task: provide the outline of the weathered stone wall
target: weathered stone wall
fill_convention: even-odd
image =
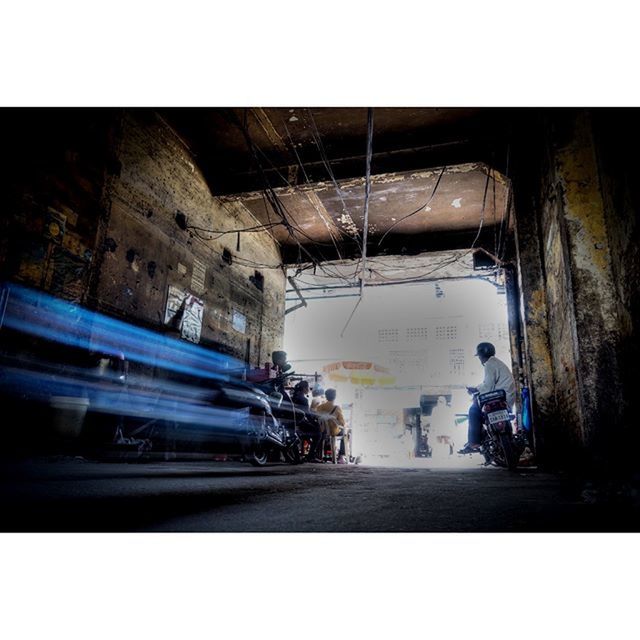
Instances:
[[[56,110],[5,110],[3,119],[7,156],[13,160],[4,176],[9,188],[5,198],[7,213],[0,218],[0,265],[4,278],[23,283],[158,331],[167,325],[166,312],[170,286],[181,296],[192,296],[204,304],[199,343],[259,366],[270,359],[270,351],[281,348],[284,328],[285,275],[279,266],[281,260],[278,246],[267,232],[219,233],[258,226],[258,222],[239,204],[220,204],[211,193],[195,159],[175,132],[152,110]],[[185,307],[173,314],[172,324],[178,324],[185,311]],[[225,249],[231,258],[222,260]]]
[[[165,314],[170,287],[195,296],[204,303],[200,342],[255,365],[268,361],[271,351],[281,347],[284,317],[284,274],[278,267],[280,260],[277,244],[262,230],[237,234],[232,230],[253,228],[259,223],[238,205],[222,205],[214,198],[187,147],[166,123],[153,111],[135,110],[123,113],[119,151],[120,173],[109,185],[107,198],[110,203],[108,222],[99,249],[103,254],[97,293],[97,308],[137,319],[149,325],[160,327],[167,324]],[[230,263],[222,258],[225,249],[230,254]]]
[[[526,330],[535,330],[541,326],[531,309],[539,306],[546,322],[555,407],[541,418],[549,422],[544,427],[545,436],[557,457],[565,457],[565,464],[584,462],[588,464],[610,463],[615,459],[624,421],[621,409],[624,403],[620,376],[621,310],[628,307],[616,282],[625,251],[619,224],[604,204],[610,200],[610,186],[600,179],[592,123],[588,110],[571,109],[547,112],[537,132],[542,144],[536,146],[528,167],[538,177],[528,183],[529,193],[519,199],[521,206],[530,197],[534,224],[525,219],[521,210],[517,218],[518,241],[522,273]],[[532,256],[538,251],[540,258],[542,278],[531,277]],[[551,381],[547,376],[534,381],[534,396]],[[544,361],[548,355],[539,353]]]
[[[581,447],[583,439],[583,423],[582,402],[580,392],[574,304],[571,274],[568,262],[565,224],[562,207],[561,198],[556,189],[556,176],[552,165],[542,182],[542,196],[540,202],[541,255],[543,261],[545,293],[551,358],[557,415],[560,431],[552,441],[555,448]]]
[[[5,164],[3,170],[3,214],[0,218],[0,263],[3,278],[23,283],[49,292],[59,297],[79,302],[85,302],[93,257],[105,173],[111,165],[109,131],[110,113],[104,110],[47,109],[3,110],[2,122]]]
[[[621,426],[621,393],[618,356],[620,339],[618,302],[614,280],[612,256],[604,209],[603,190],[598,175],[591,119],[585,110],[563,114],[557,129],[555,156],[559,190],[562,196],[562,211],[566,225],[569,271],[573,292],[573,307],[575,311],[575,335],[578,348],[578,364],[583,420],[583,442],[593,456],[611,458],[609,449],[619,444],[618,432]]]

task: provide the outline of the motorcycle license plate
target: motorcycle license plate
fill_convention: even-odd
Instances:
[[[495,424],[499,422],[509,422],[509,415],[508,411],[504,410],[500,410],[488,414],[488,420],[490,424]]]

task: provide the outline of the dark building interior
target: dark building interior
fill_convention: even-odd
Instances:
[[[322,636],[541,636],[566,627],[583,638],[626,637],[633,628],[640,524],[640,441],[634,413],[635,384],[640,378],[640,223],[637,22],[630,3],[416,3],[300,2],[50,3],[35,0],[2,7],[0,128],[2,145],[0,228],[0,561],[3,573],[2,637],[79,637]],[[491,401],[515,460],[495,450],[486,413],[480,453],[464,453],[473,393],[486,370],[475,349],[486,339],[512,372],[517,394],[509,412],[500,396]],[[333,386],[353,438],[348,456],[344,431],[332,441],[328,422],[317,450],[306,427],[321,414],[297,415],[287,397],[298,380],[309,382],[311,403]]]
[[[638,376],[639,270],[637,160],[631,152],[638,138],[637,109],[433,108],[236,108],[63,108],[3,109],[2,122],[6,156],[0,259],[3,281],[22,284],[84,307],[159,332],[168,329],[167,300],[170,288],[203,302],[199,345],[259,368],[282,343],[288,268],[301,273],[325,269],[326,265],[378,256],[400,256],[408,266],[414,255],[466,251],[504,277],[509,301],[513,368],[520,385],[530,389],[535,450],[539,463],[553,468],[628,469],[633,430],[633,385]]]

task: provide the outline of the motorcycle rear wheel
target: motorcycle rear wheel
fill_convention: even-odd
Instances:
[[[246,458],[249,463],[254,466],[260,467],[265,466],[268,460],[269,455],[269,451],[265,448],[261,447],[256,447],[248,454]]]
[[[507,468],[511,471],[514,471],[517,467],[519,457],[518,456],[513,444],[511,433],[505,432],[499,435],[500,444],[503,452]]]

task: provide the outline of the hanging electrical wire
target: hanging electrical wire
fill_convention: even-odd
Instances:
[[[244,113],[244,122],[240,122],[235,113],[231,112],[229,119],[241,129],[248,147],[258,168],[264,184],[263,195],[265,202],[265,207],[270,224],[273,223],[268,213],[271,208],[280,219],[298,248],[298,256],[296,264],[300,265],[302,261],[302,254],[305,254],[312,264],[324,271],[328,276],[342,280],[350,285],[353,284],[338,273],[333,273],[323,266],[328,260],[317,247],[322,246],[331,246],[325,243],[320,243],[316,241],[300,228],[292,223],[286,207],[270,184],[266,175],[258,154],[259,153],[273,165],[268,157],[260,150],[251,137],[247,122],[247,109]],[[321,261],[319,265],[317,258],[309,252],[305,246],[296,238],[296,233],[308,239],[316,248],[316,252]]]
[[[342,230],[334,223],[333,228],[306,190],[302,190],[299,186],[291,183],[288,178],[284,176],[270,158],[254,143],[254,149],[271,165],[272,169],[285,184],[291,189],[303,194],[316,211],[328,230],[329,236],[332,244],[320,242],[312,238],[307,234],[298,226],[291,223],[292,228],[298,233],[311,241],[316,246],[321,246],[326,247],[333,246],[339,259],[344,259],[334,235],[334,230],[344,237],[350,239],[354,238]],[[304,166],[295,146],[285,122],[283,120],[283,124],[295,155],[298,163],[308,184],[311,184]],[[274,195],[278,198],[280,197],[273,190]],[[259,122],[258,118],[254,115],[255,119]]]
[[[367,112],[367,143],[365,173],[365,189],[364,212],[363,228],[362,249],[362,260],[360,280],[360,293],[359,298],[344,327],[340,335],[341,339],[363,298],[366,270],[367,241],[368,237],[368,214],[371,186],[371,171],[373,128],[373,109],[369,108]]]
[[[335,188],[342,205],[343,215],[352,220],[353,219],[346,206],[342,193],[342,191],[336,179],[332,169],[331,164],[325,149],[322,139],[311,110],[307,109],[308,114],[312,125],[311,133],[320,154],[321,160]],[[355,241],[361,251],[362,251],[356,231],[349,236]]]
[[[483,227],[485,216],[486,199],[490,177],[492,169],[489,166],[487,169],[487,177],[485,183],[482,205],[481,218],[478,230],[473,242],[472,241],[471,250],[475,247],[475,245],[479,238]]]
[[[441,269],[454,264],[465,258],[467,256],[474,251],[475,246],[481,234],[485,218],[486,203],[489,181],[491,177],[492,168],[487,168],[487,178],[486,178],[482,202],[481,217],[477,232],[470,248],[454,258],[448,259],[437,265],[434,268],[427,272],[411,278],[405,279],[403,281],[409,281],[421,279]],[[378,274],[383,278],[382,274]]]
[[[186,229],[189,230],[211,234],[216,236],[208,239],[210,240],[214,240],[226,235],[230,234],[254,232],[258,231],[269,230],[275,227],[284,225],[280,222],[275,222],[273,223],[256,225],[252,227],[248,227],[239,229],[223,230],[209,229],[209,228],[186,224]]]
[[[291,226],[295,232],[310,240],[314,245],[327,247],[333,246],[340,260],[344,258],[334,237],[331,227],[324,217],[322,213],[306,192],[290,182],[288,178],[284,176],[276,165],[262,149],[253,142],[253,149],[257,152],[271,165],[272,169],[285,184],[291,189],[303,194],[307,198],[327,227],[332,244],[320,242],[312,238],[296,225],[289,221]],[[292,144],[293,149],[299,164],[308,182],[308,177],[301,160],[285,124],[285,128]],[[338,232],[346,237],[352,238],[338,227],[335,226],[335,228]],[[276,192],[272,189],[273,195],[282,203]],[[251,112],[258,123],[260,122],[252,110]]]
[[[240,128],[244,136],[248,147],[258,168],[264,184],[263,195],[271,208],[282,221],[291,238],[296,244],[298,248],[298,259],[297,264],[301,264],[303,252],[309,259],[312,263],[317,264],[317,260],[299,240],[296,236],[296,232],[308,239],[317,246],[317,242],[302,230],[291,223],[286,208],[270,184],[264,170],[257,151],[258,147],[254,142],[249,132],[247,124],[247,113],[245,109],[244,116],[244,122],[240,122],[238,118],[232,113],[234,124]],[[323,262],[327,260],[318,249],[317,251],[318,255]],[[334,277],[339,277],[334,274]]]
[[[477,242],[480,236],[484,225],[486,210],[486,203],[488,191],[489,180],[493,179],[495,183],[495,172],[488,166],[485,181],[479,226],[474,239],[469,249],[465,250],[455,257],[449,257],[425,271],[414,276],[399,278],[385,275],[380,271],[371,266],[368,267],[371,272],[381,279],[391,283],[398,283],[396,284],[415,282],[422,280],[446,267],[451,266],[461,261],[474,251]],[[341,338],[355,313],[362,298],[361,296],[353,309],[341,334]],[[381,263],[380,258],[369,258],[367,263],[372,264],[380,263],[387,268],[391,268],[387,264]],[[422,266],[410,267],[402,267],[403,270],[418,269],[425,269]],[[358,268],[355,273],[359,271],[364,275],[364,269]],[[323,276],[316,276],[317,279]],[[311,285],[312,283],[304,283]]]
[[[307,199],[314,208],[324,223],[327,229],[339,259],[343,259],[343,258],[333,234],[331,226],[313,200],[306,191],[299,190],[297,186],[293,186],[303,193]],[[282,122],[291,146],[296,158],[298,165],[302,171],[306,184],[311,184],[310,180],[292,137],[288,127],[284,119],[283,118]],[[334,223],[333,225],[340,235],[350,237]],[[330,218],[332,223],[334,221]]]
[[[252,261],[234,253],[233,261],[239,263],[243,266],[251,266],[256,268],[273,269],[282,269],[285,265],[281,263],[275,265],[263,263]],[[197,230],[193,232],[194,237],[206,243],[212,239],[202,236]]]
[[[386,231],[378,242],[378,246],[380,246],[388,234],[396,227],[405,220],[410,217],[418,213],[423,210],[426,210],[429,205],[432,201],[436,193],[441,180],[447,168],[447,165],[442,167],[442,168],[435,184],[432,192],[429,198],[426,203],[422,205],[410,213],[404,216],[398,220]]]
[[[373,128],[373,108],[368,108],[367,131],[367,146],[365,172],[365,189],[364,212],[363,228],[362,251],[362,274],[360,292],[361,297],[364,288],[367,252],[368,228],[368,218],[371,189],[371,170],[372,150]]]

